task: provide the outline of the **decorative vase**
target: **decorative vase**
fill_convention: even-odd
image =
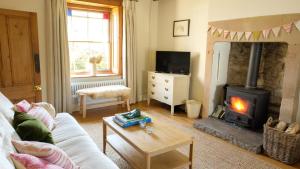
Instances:
[[[97,67],[96,69],[97,64],[95,63],[93,63],[92,66],[92,75],[95,76],[97,75]]]

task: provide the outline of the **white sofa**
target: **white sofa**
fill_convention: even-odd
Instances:
[[[52,132],[53,138],[56,145],[67,153],[70,158],[82,169],[119,169],[107,156],[100,151],[96,145],[88,135],[81,127],[72,116],[67,113],[58,113],[55,119],[56,124],[55,128]],[[15,168],[12,162],[9,157],[9,154],[16,151],[11,143],[11,139],[20,139],[11,124],[13,117],[14,113],[12,110],[13,105],[0,91],[0,168],[7,169],[13,169]]]

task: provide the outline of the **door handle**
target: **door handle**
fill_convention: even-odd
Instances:
[[[39,54],[34,54],[34,59],[35,71],[36,73],[40,73],[40,63]]]
[[[34,91],[41,91],[42,89],[41,85],[35,85],[34,87]]]

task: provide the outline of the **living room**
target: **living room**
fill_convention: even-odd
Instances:
[[[1,60],[0,131],[0,168],[81,168],[118,169],[143,168],[147,169],[190,168],[300,168],[300,126],[300,35],[300,2],[296,0],[279,1],[275,0],[254,1],[181,0],[29,0],[25,2],[18,0],[0,0],[0,56]],[[26,121],[39,124],[40,129],[22,127]],[[134,125],[125,120],[139,119]],[[45,138],[40,138],[40,130],[44,131]],[[55,155],[59,154],[58,159],[50,158]]]

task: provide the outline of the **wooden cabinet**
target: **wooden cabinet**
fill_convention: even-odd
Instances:
[[[39,67],[38,50],[37,22],[36,14],[28,12],[15,11],[11,10],[0,9],[0,78],[0,91],[10,99],[14,102],[24,99],[34,102],[41,100],[40,81],[40,76]]]
[[[154,99],[167,104],[171,106],[171,113],[173,116],[174,112],[174,106],[178,105],[185,104],[185,101],[189,99],[189,92],[190,76],[188,75],[171,74],[163,73],[148,72],[148,104],[150,104],[150,99]]]

